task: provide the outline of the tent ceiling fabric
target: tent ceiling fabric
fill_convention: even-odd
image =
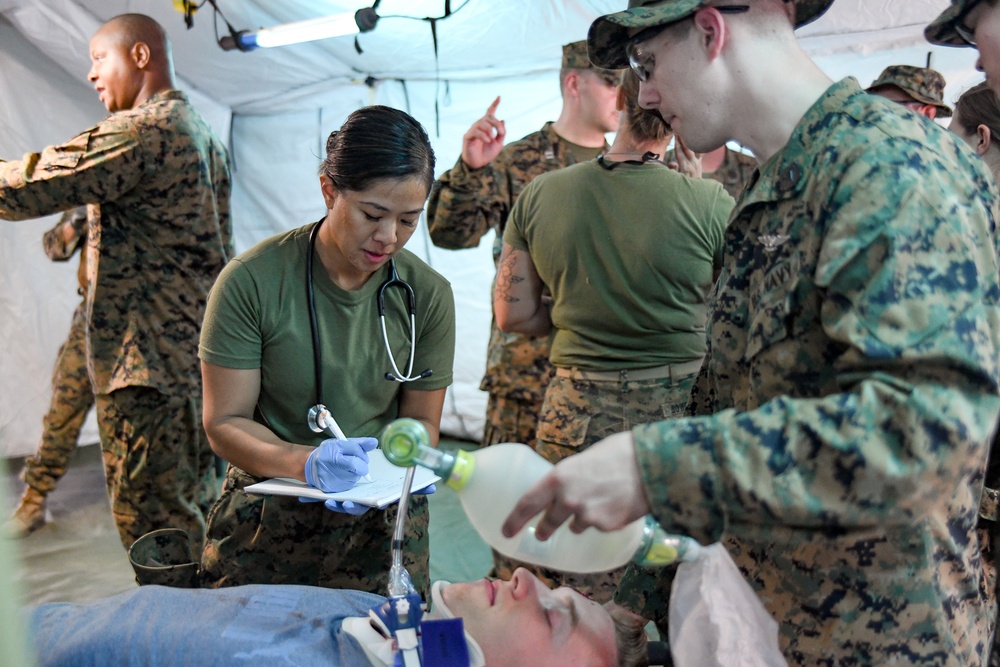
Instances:
[[[619,10],[626,4],[621,0],[452,0],[453,15],[437,23],[439,54],[436,64],[429,22],[396,17],[442,16],[445,0],[384,0],[377,10],[382,17],[374,31],[356,36],[363,53],[356,53],[353,36],[250,52],[223,52],[215,43],[215,24],[223,35],[228,29],[207,4],[195,14],[193,30],[185,30],[182,15],[174,9],[170,0],[0,0],[0,12],[45,52],[79,76],[86,72],[78,54],[85,53],[88,36],[100,22],[125,11],[140,11],[156,17],[172,34],[177,72],[190,85],[236,113],[270,113],[288,108],[300,108],[310,98],[316,107],[323,106],[324,90],[373,77],[377,80],[466,80],[520,76],[527,71],[558,68],[559,45],[584,36],[591,21],[598,15]],[[814,56],[865,56],[885,50],[913,47],[923,65],[928,51],[935,51],[935,60],[951,62],[958,51],[964,64],[973,58],[962,50],[931,47],[923,41],[922,28],[949,4],[946,0],[890,0],[874,3],[864,0],[838,0],[823,17],[799,31],[805,48]],[[234,28],[250,30],[370,7],[371,1],[321,0],[217,0],[221,10]]]

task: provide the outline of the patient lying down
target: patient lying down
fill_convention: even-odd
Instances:
[[[316,665],[320,666],[393,665],[395,646],[380,623],[369,616],[369,611],[383,604],[386,598],[363,592],[288,585],[249,585],[217,589],[180,589],[150,585],[86,604],[53,603],[32,608],[30,619],[33,641],[41,665],[156,665],[160,667],[175,665]],[[439,580],[433,586],[431,610],[424,619],[462,618],[470,666],[540,665],[607,666],[644,664],[645,636],[620,610],[603,606],[568,588],[550,589],[527,571],[519,568],[509,581],[491,580],[451,584]]]

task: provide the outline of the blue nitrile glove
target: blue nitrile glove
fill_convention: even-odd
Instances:
[[[367,512],[371,507],[366,505],[354,503],[353,501],[339,501],[330,499],[324,502],[325,507],[329,510],[356,516],[359,516]],[[300,502],[307,503],[322,502],[318,499],[303,497],[299,497]]]
[[[376,438],[364,437],[363,438],[331,439],[325,440],[308,456],[304,471],[306,483],[326,493],[333,493],[345,491],[355,486],[358,480],[368,472],[368,452],[374,450],[378,444]]]

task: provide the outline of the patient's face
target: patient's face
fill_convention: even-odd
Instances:
[[[481,580],[471,583],[450,584],[441,591],[444,601],[455,616],[463,619],[465,630],[475,638],[483,649],[488,667],[523,665],[574,666],[614,664],[616,648],[614,626],[610,616],[601,605],[568,588],[550,589],[525,569],[517,569],[509,582]]]

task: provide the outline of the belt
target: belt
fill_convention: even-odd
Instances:
[[[560,367],[555,369],[555,376],[577,380],[622,382],[651,380],[671,377],[676,378],[697,373],[702,366],[703,357],[695,360],[678,364],[670,364],[647,368],[625,369],[610,371],[587,371],[576,368],[566,368]]]
[[[1000,517],[1000,490],[984,487],[979,510],[979,517],[984,520],[997,522]]]

